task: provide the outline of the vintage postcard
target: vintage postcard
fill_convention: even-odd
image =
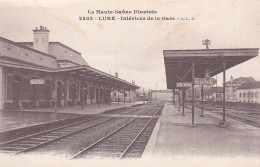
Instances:
[[[0,154],[1,166],[53,166],[57,167],[74,166],[234,166],[260,166],[260,59],[259,55],[260,41],[260,1],[232,0],[124,0],[62,0],[58,1],[46,0],[0,0]]]

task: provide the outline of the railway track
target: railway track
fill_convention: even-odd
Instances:
[[[260,113],[258,112],[241,111],[240,109],[239,111],[232,109],[226,109],[226,117],[230,119],[232,119],[236,121],[244,123],[252,126],[257,127],[259,128],[260,126],[259,117],[260,119]],[[204,110],[208,112],[208,113],[215,114],[219,116],[221,116],[223,115],[222,110],[222,108],[215,107],[209,106],[204,106]],[[201,106],[194,106],[196,107],[200,109],[201,109]]]
[[[97,115],[83,121],[78,122],[71,124],[59,127],[30,135],[23,137],[18,138],[13,140],[2,143],[0,143],[0,152],[10,153],[14,154],[18,154],[22,153],[31,152],[37,149],[53,143],[62,139],[78,134],[80,135],[80,132],[86,131],[98,126],[101,125],[109,124],[110,121],[116,121],[116,119],[120,119],[120,117],[124,114],[129,114],[132,112],[136,111],[135,109],[133,110],[127,110],[127,112],[123,112],[117,116],[116,117],[106,116],[99,116]],[[149,108],[145,110],[140,110],[143,111],[139,113],[140,116],[150,112],[151,108]],[[134,118],[127,118],[131,120]]]
[[[81,121],[52,129],[26,136],[22,137],[12,140],[6,142],[0,143],[0,152],[17,154],[31,151],[38,148],[50,143],[58,140],[81,132],[90,128],[106,122],[109,121],[113,120],[117,117],[112,118],[108,117],[96,116],[92,117],[92,118]],[[132,112],[131,110],[127,112]]]
[[[152,118],[162,109],[153,110],[153,114],[150,119],[146,118],[140,118],[137,116],[133,118],[129,121],[115,130],[103,137],[98,140],[94,143],[82,149],[71,157],[71,159],[78,158],[85,158],[85,157],[89,158],[98,157],[115,158],[119,158],[119,159],[127,157],[140,157],[145,146],[150,136],[151,130],[155,124],[157,120],[156,118]],[[147,113],[151,113],[151,108],[141,114],[142,115]],[[151,125],[152,127],[147,128]]]
[[[17,154],[31,151],[38,148],[50,143],[69,136],[80,132],[97,125],[114,119],[116,118],[100,117],[94,117],[94,118],[84,121],[73,124],[68,125],[50,130],[23,137],[16,139],[3,143],[0,144],[0,151],[3,152],[7,152],[15,154]]]

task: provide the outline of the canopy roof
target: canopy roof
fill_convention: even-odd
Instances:
[[[108,85],[113,88],[117,89],[121,89],[132,90],[139,89],[140,87],[132,83],[126,81],[119,78],[106,73],[89,66],[85,65],[69,67],[65,68],[57,69],[52,69],[34,65],[28,64],[21,62],[17,62],[13,60],[8,60],[0,59],[0,65],[8,67],[22,69],[26,69],[40,71],[50,73],[56,73],[61,75],[72,76],[78,79],[79,80],[92,82],[104,85]]]
[[[195,78],[204,78],[204,73],[205,69],[210,69],[211,73],[211,76],[213,76],[222,72],[223,72],[223,62],[226,61],[226,70],[233,67],[254,57],[258,56],[258,48],[244,48],[242,49],[224,49],[190,50],[164,50],[163,52],[165,65],[167,85],[167,89],[176,89],[176,82],[191,82],[192,80],[191,70],[192,62],[195,61]]]

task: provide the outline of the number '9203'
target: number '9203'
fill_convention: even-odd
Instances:
[[[93,20],[93,17],[79,17],[79,20]]]

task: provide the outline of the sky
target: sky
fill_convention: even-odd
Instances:
[[[49,0],[22,0],[16,1],[0,0],[0,36],[15,41],[19,42],[23,41],[27,42],[32,41],[33,36],[32,31],[35,27],[44,26],[50,30],[49,41],[58,41],[80,52],[89,65],[95,68],[111,74],[118,72],[119,77],[130,82],[134,80],[137,85],[146,89],[159,89],[166,89],[166,80],[163,56],[163,50],[194,49],[204,49],[205,47],[201,41],[207,38],[211,40],[210,49],[246,48],[260,48],[260,16],[259,12],[260,6],[260,1],[256,0],[249,1],[243,0],[180,0],[166,1],[146,0],[142,1],[132,0],[121,1],[117,0],[102,1],[96,0],[61,0],[57,1]],[[88,14],[88,10],[152,10],[157,11],[156,17],[194,17],[196,20],[180,21],[182,20],[165,21],[161,20],[145,21],[103,21],[97,20],[87,21],[79,20],[79,17],[92,15]],[[227,71],[227,82],[232,74],[233,78],[250,76],[260,81],[260,58],[259,56],[250,60]],[[220,86],[222,81],[222,76],[218,74],[218,82]],[[94,17],[100,16],[95,13]]]

